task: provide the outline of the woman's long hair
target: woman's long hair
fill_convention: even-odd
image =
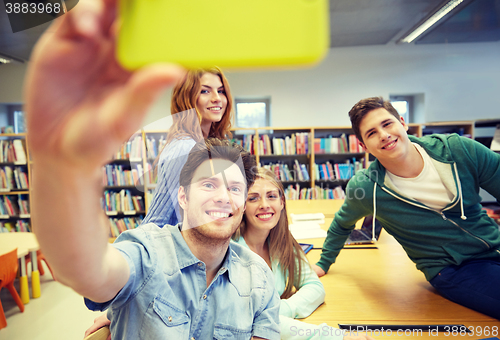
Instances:
[[[212,124],[208,137],[213,137],[221,139],[225,139],[233,137],[230,131],[232,116],[232,106],[233,100],[228,82],[221,69],[216,67],[205,69],[193,69],[188,71],[183,80],[178,83],[173,89],[171,101],[171,111],[173,123],[168,133],[167,140],[167,145],[174,137],[179,139],[188,137],[192,138],[196,141],[203,139],[201,128],[202,117],[196,106],[197,100],[201,92],[201,84],[200,79],[206,73],[210,73],[218,76],[222,82],[227,100],[227,105],[224,113],[220,121]],[[188,111],[192,114],[177,114]]]
[[[305,259],[305,255],[302,248],[292,235],[289,230],[285,196],[283,185],[273,172],[264,168],[258,168],[256,178],[256,180],[260,178],[268,181],[278,188],[280,197],[283,203],[283,208],[277,225],[271,229],[266,241],[268,242],[271,261],[277,261],[281,268],[283,276],[287,278],[286,288],[280,298],[285,299],[293,295],[295,289],[299,289],[302,279],[302,270],[304,265],[309,265]],[[245,214],[238,230],[234,233],[232,239],[237,240],[244,236],[247,229]]]

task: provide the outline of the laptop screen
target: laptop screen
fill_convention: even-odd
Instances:
[[[363,222],[361,227],[361,231],[365,234],[371,239],[372,239],[372,235],[373,227],[372,223],[373,219],[373,215],[368,215],[370,216],[366,216]],[[382,228],[382,227],[380,223],[376,218],[375,223],[375,239],[377,240],[379,239]]]
[[[345,243],[346,245],[361,244],[373,243],[374,241],[372,237],[373,227],[372,221],[374,216],[370,215],[364,218],[361,228],[352,230],[352,231]],[[379,239],[382,227],[379,221],[375,219],[375,235],[374,239],[377,240]]]

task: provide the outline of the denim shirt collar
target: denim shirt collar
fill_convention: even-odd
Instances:
[[[192,252],[188,246],[181,233],[182,223],[180,223],[175,226],[167,226],[170,230],[175,246],[175,250],[180,270],[190,266],[198,264],[199,263],[204,263],[198,259]],[[231,241],[221,266],[219,270],[219,275],[223,274],[230,271],[233,260],[238,258],[237,254],[231,249]],[[230,275],[229,276],[230,281],[232,281]]]

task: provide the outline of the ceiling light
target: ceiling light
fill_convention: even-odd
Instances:
[[[413,41],[435,24],[451,11],[465,0],[450,0],[445,4],[431,16],[408,34],[403,38],[398,41],[401,43],[410,43]]]
[[[12,56],[8,55],[4,53],[0,53],[0,64],[17,63],[21,63],[22,65],[25,61]]]

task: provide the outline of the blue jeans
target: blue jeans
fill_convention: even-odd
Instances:
[[[500,261],[484,260],[472,260],[463,263],[459,266],[451,265],[445,268],[437,275],[429,281],[432,286],[437,289],[439,293],[447,299],[500,320]]]

